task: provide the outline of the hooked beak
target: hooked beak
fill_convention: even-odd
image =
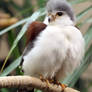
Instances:
[[[53,15],[49,15],[48,18],[48,22],[56,21],[55,20],[56,17]]]

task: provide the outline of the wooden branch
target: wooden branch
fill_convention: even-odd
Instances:
[[[51,92],[62,92],[62,88],[59,86],[51,84],[49,84],[49,87],[46,82],[44,82],[39,79],[33,77],[27,76],[9,76],[7,77],[0,77],[0,88],[4,88],[9,87],[7,88],[14,87],[24,87],[24,86],[36,88],[44,91]],[[65,91],[63,92],[80,92],[71,88],[67,88],[69,87],[65,88]]]

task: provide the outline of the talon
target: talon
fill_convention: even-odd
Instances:
[[[67,86],[68,85],[63,84],[56,80],[55,80],[53,81],[52,82],[52,83],[57,85],[61,86],[62,90],[62,92],[64,92],[64,91]]]
[[[54,83],[54,80],[52,79],[48,79],[50,83]]]
[[[67,85],[60,83],[59,84],[62,88],[62,92],[64,92],[64,91],[67,86]]]
[[[50,81],[47,79],[45,79],[40,73],[40,80],[44,82],[46,82],[47,86],[48,88],[50,84]]]
[[[46,78],[46,83],[48,88],[50,85],[49,79],[48,81]]]
[[[62,84],[58,81],[56,80],[55,80],[51,80],[51,83],[58,85]]]

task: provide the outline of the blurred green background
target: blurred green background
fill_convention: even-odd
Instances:
[[[25,46],[26,38],[24,34],[26,31],[28,24],[35,20],[38,20],[43,21],[45,13],[45,7],[47,0],[0,0],[0,69],[3,70],[0,76],[15,75],[20,75],[22,74],[20,70],[21,70],[19,66],[21,59],[21,55],[23,51]],[[75,72],[67,78],[63,82],[68,84],[70,87],[73,87],[81,91],[82,92],[92,92],[92,63],[91,65],[92,57],[92,44],[91,46],[92,40],[92,0],[68,0],[71,5],[73,6],[74,10],[75,13],[77,17],[76,22],[77,20],[77,25],[83,34],[85,39],[86,45],[86,52],[83,62],[79,68],[75,70]],[[8,88],[4,88],[0,90],[0,92],[16,92],[17,88],[13,88],[7,89]],[[1,68],[5,65],[5,67]],[[38,92],[38,90],[35,91]]]

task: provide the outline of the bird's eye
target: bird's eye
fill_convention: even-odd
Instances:
[[[57,12],[58,17],[59,16],[62,16],[63,14],[63,12]]]

